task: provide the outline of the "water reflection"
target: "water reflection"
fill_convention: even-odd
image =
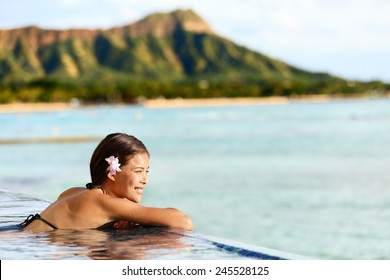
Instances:
[[[48,202],[20,194],[0,190],[0,260],[19,260],[34,259],[59,260],[70,259],[74,260],[89,259],[119,260],[123,259],[136,260],[151,259],[200,260],[211,260],[261,258],[268,256],[256,254],[220,243],[211,241],[209,237],[200,235],[196,233],[161,227],[138,227],[131,229],[81,230],[58,230],[42,233],[35,233],[19,229],[16,225],[23,221],[29,213],[36,213],[47,206]]]
[[[187,238],[177,234],[173,234],[160,228],[150,228],[140,227],[140,228],[129,230],[69,230],[58,230],[48,233],[45,238],[50,245],[60,248],[61,252],[57,252],[55,258],[68,258],[71,250],[75,257],[85,257],[91,259],[106,259],[115,260],[128,259],[135,260],[168,258],[172,256],[188,252],[191,252],[192,244],[185,240]],[[62,257],[59,254],[65,253]]]
[[[220,260],[229,259],[282,259],[276,255],[261,252],[260,248],[243,248],[211,240],[204,236],[198,234],[180,230],[160,227],[141,227],[133,229],[87,230],[58,230],[42,233],[35,233],[21,230],[14,225],[0,223],[0,259],[39,259],[62,260],[69,259],[76,260],[85,259],[108,260],[153,260],[170,259],[207,260],[216,259]]]

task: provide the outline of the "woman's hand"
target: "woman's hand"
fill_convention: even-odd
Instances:
[[[193,230],[193,224],[191,218],[186,215],[177,209],[173,208],[159,208],[142,206],[137,203],[124,199],[110,197],[101,195],[103,196],[99,196],[100,200],[99,204],[101,205],[102,209],[110,219],[119,221],[117,227],[121,228],[132,224],[136,224],[148,226],[163,226],[177,228],[185,230]],[[121,223],[126,220],[129,224]]]
[[[172,212],[169,214],[173,216],[170,220],[168,226],[176,228],[178,228],[191,231],[192,229],[193,231],[193,226],[192,219],[186,215],[182,212],[177,209],[173,208],[166,208],[165,210]]]
[[[117,221],[119,222],[114,223],[113,227],[116,229],[134,229],[140,227],[141,225],[129,221],[121,220],[122,221]]]

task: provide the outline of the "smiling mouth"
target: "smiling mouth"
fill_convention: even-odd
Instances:
[[[137,187],[135,187],[135,191],[138,192],[136,193],[142,195],[143,193],[143,188]]]

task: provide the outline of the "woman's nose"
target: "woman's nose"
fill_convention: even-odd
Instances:
[[[144,174],[142,178],[141,179],[141,183],[143,184],[147,184],[148,181],[147,174]]]

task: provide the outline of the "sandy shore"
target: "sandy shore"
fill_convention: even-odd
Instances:
[[[35,112],[60,111],[64,110],[68,110],[72,108],[72,106],[68,103],[12,103],[10,104],[0,104],[0,113],[14,113]]]
[[[265,97],[263,98],[212,98],[190,99],[184,99],[180,98],[172,99],[153,99],[142,102],[142,106],[149,108],[174,107],[194,107],[227,106],[240,106],[260,104],[284,104],[290,101],[285,97]]]
[[[305,96],[289,97],[268,97],[248,98],[244,97],[240,98],[211,98],[189,99],[175,98],[177,99],[155,99],[145,100],[139,103],[141,105],[147,108],[159,108],[182,107],[199,107],[232,106],[236,106],[278,104],[285,104],[291,102],[325,102],[336,99],[343,99],[348,97],[342,96],[318,95],[303,95]],[[76,106],[69,103],[12,103],[10,104],[0,104],[0,113],[13,113],[36,112],[61,111],[70,110]],[[356,98],[360,99],[365,97],[355,95],[347,98]],[[122,106],[126,104],[118,104],[118,106]]]
[[[253,98],[249,97],[235,98],[212,98],[190,99],[184,99],[180,98],[172,99],[155,99],[147,100],[140,103],[145,107],[150,108],[178,107],[191,107],[224,106],[241,106],[250,105],[285,104],[291,102],[326,102],[332,100],[338,99],[353,98],[362,98],[362,95],[351,95],[350,97],[340,96],[333,96],[325,94],[317,95],[305,95],[290,97],[279,96],[271,97],[259,97]]]
[[[214,98],[192,99],[184,99],[180,98],[172,99],[153,99],[140,102],[140,105],[149,108],[174,107],[192,107],[215,106],[247,105],[260,104],[280,104],[289,102],[287,97],[270,97],[268,98]],[[13,113],[36,112],[58,111],[67,110],[74,108],[70,103],[11,103],[9,104],[0,104],[0,113]],[[122,103],[117,105],[123,105]]]

